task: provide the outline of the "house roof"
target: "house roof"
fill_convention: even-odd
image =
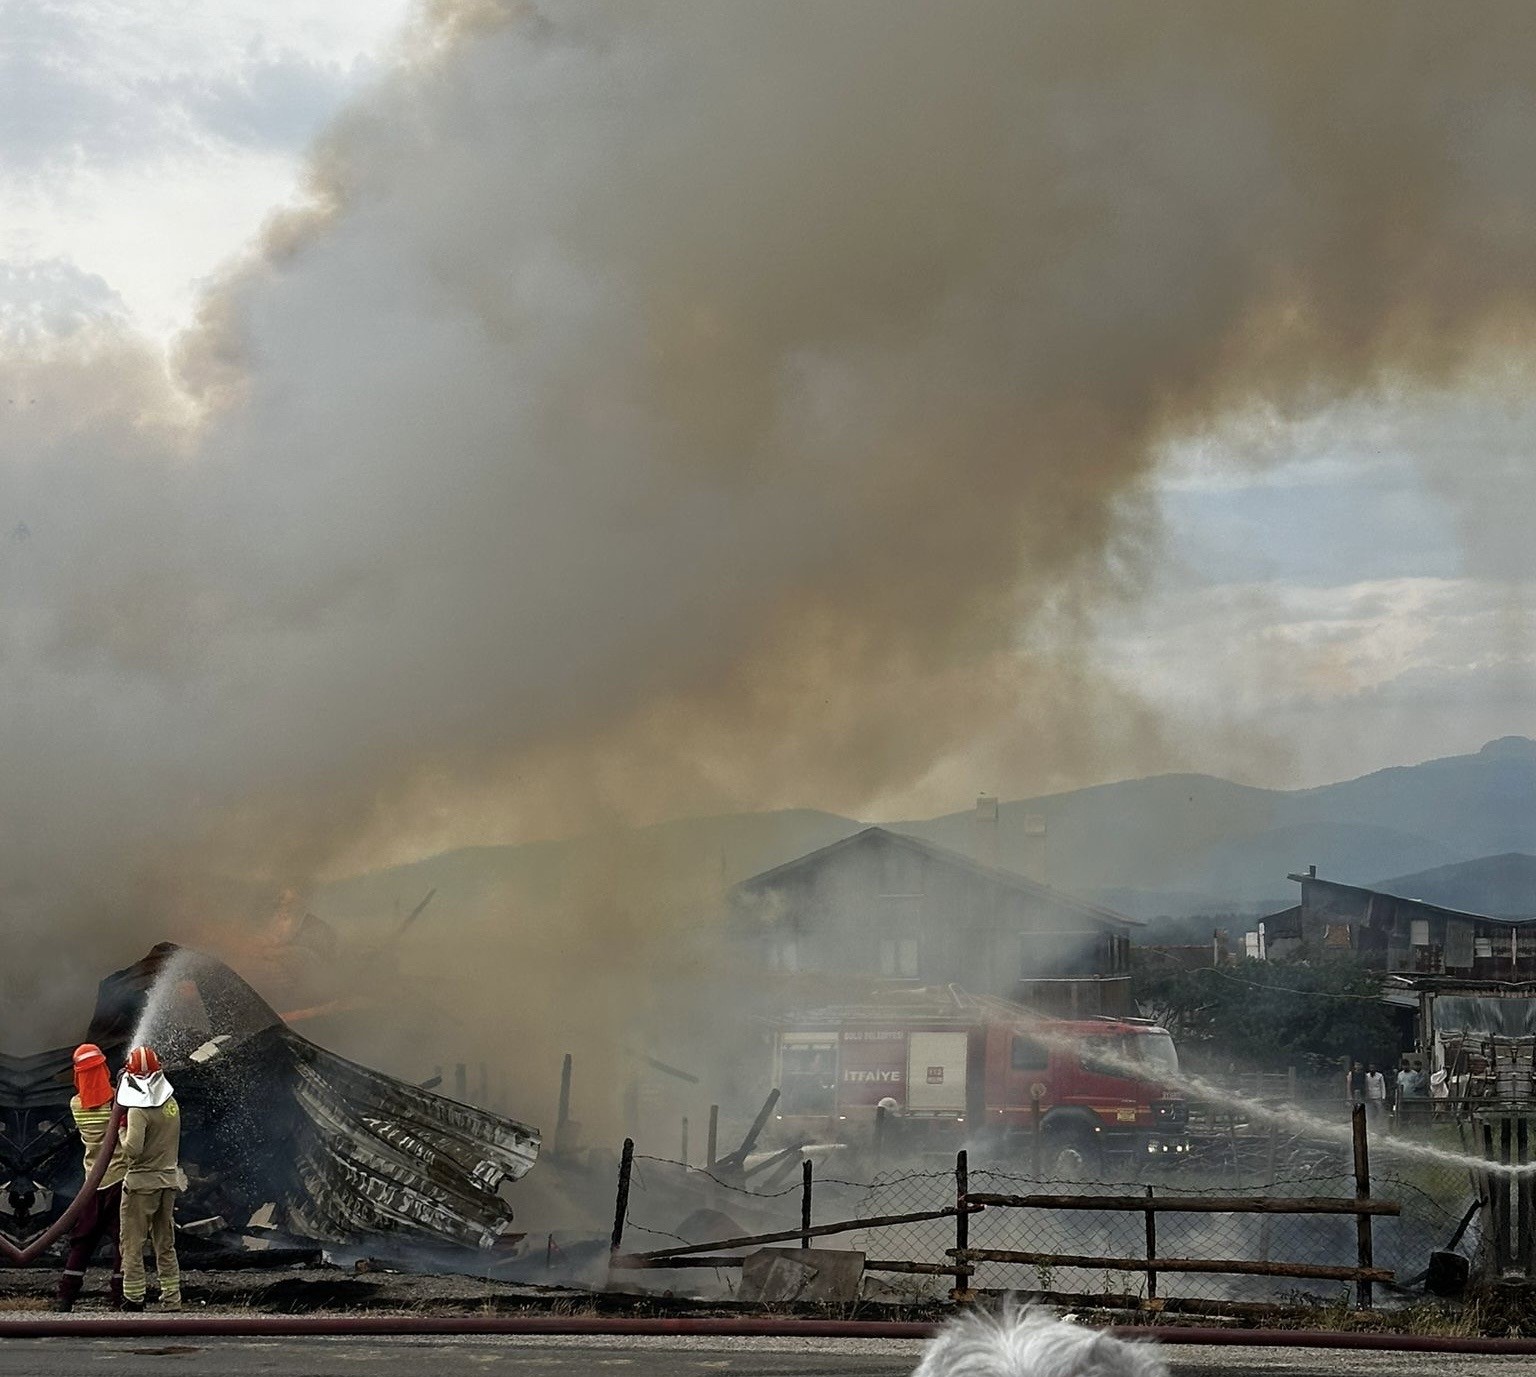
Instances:
[[[1416,895],[1429,902],[1450,905],[1506,918],[1528,918],[1536,914],[1536,855],[1518,852],[1509,852],[1439,866],[1431,869],[1377,881],[1378,889],[1397,895]]]
[[[1522,928],[1536,923],[1536,917],[1517,918],[1496,916],[1477,912],[1456,909],[1426,901],[1410,895],[1395,893],[1388,890],[1348,884],[1310,875],[1292,874],[1287,878],[1306,884],[1317,884],[1367,897],[1378,896],[1402,903],[1410,904],[1426,913],[1445,918],[1507,928]]]
[[[1108,925],[1127,929],[1147,926],[1143,922],[1042,884],[1014,871],[983,864],[960,852],[918,838],[873,825],[852,835],[748,878],[733,887],[732,893],[751,893],[770,888],[797,871],[817,865],[846,850],[851,850],[875,840],[906,850],[936,863],[962,870],[1012,892],[1058,904]]]

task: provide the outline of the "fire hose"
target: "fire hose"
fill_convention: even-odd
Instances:
[[[549,1315],[494,1316],[366,1315],[192,1315],[174,1313],[100,1317],[8,1316],[0,1318],[0,1338],[43,1337],[294,1337],[565,1336],[829,1338],[918,1340],[932,1336],[935,1326],[927,1323],[797,1319],[781,1317],[683,1318],[574,1317]],[[1154,1339],[1163,1344],[1178,1345],[1366,1350],[1418,1353],[1536,1355],[1536,1338],[1469,1338],[1360,1332],[1129,1326],[1106,1331],[1127,1339]]]
[[[70,1229],[96,1190],[109,1167],[117,1141],[124,1112],[121,1106],[114,1104],[104,1139],[92,1169],[73,1201],[55,1222],[23,1245],[18,1246],[12,1239],[0,1232],[0,1257],[13,1266],[24,1267],[33,1262]]]

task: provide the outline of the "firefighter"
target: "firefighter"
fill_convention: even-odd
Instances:
[[[70,1244],[58,1290],[58,1310],[69,1312],[83,1289],[85,1274],[97,1247],[104,1239],[110,1241],[112,1260],[110,1292],[114,1308],[121,1308],[123,1300],[123,1269],[119,1238],[122,1183],[126,1169],[122,1142],[117,1143],[105,1173],[71,1230]],[[70,1103],[71,1114],[84,1145],[84,1165],[87,1178],[93,1171],[106,1136],[112,1112],[113,1087],[105,1055],[97,1045],[88,1043],[78,1046],[73,1055],[73,1074],[76,1092]]]
[[[147,1240],[153,1244],[163,1307],[179,1310],[181,1301],[180,1274],[175,1250],[173,1214],[175,1197],[180,1186],[179,1155],[180,1131],[179,1108],[153,1048],[141,1046],[130,1051],[116,1096],[126,1112],[122,1136],[126,1168],[121,1211],[121,1244],[123,1260],[123,1309],[130,1311],[143,1311],[146,1291],[144,1248]]]

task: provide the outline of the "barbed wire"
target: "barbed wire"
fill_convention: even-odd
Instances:
[[[674,1240],[685,1245],[689,1245],[691,1241],[678,1234],[637,1223],[626,1212],[625,1221],[626,1230],[632,1229],[649,1234]]]

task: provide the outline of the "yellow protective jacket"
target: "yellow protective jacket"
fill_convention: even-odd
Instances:
[[[76,1126],[84,1145],[84,1164],[87,1178],[93,1169],[105,1139],[113,1108],[112,1101],[89,1109],[83,1107],[77,1094],[71,1099],[70,1108]],[[97,1189],[103,1189],[123,1181],[127,1170],[123,1140],[121,1133],[106,1172]]]
[[[179,1107],[172,1096],[157,1108],[128,1108],[122,1138],[127,1170],[123,1188],[129,1192],[179,1188],[179,1148],[180,1128]]]

